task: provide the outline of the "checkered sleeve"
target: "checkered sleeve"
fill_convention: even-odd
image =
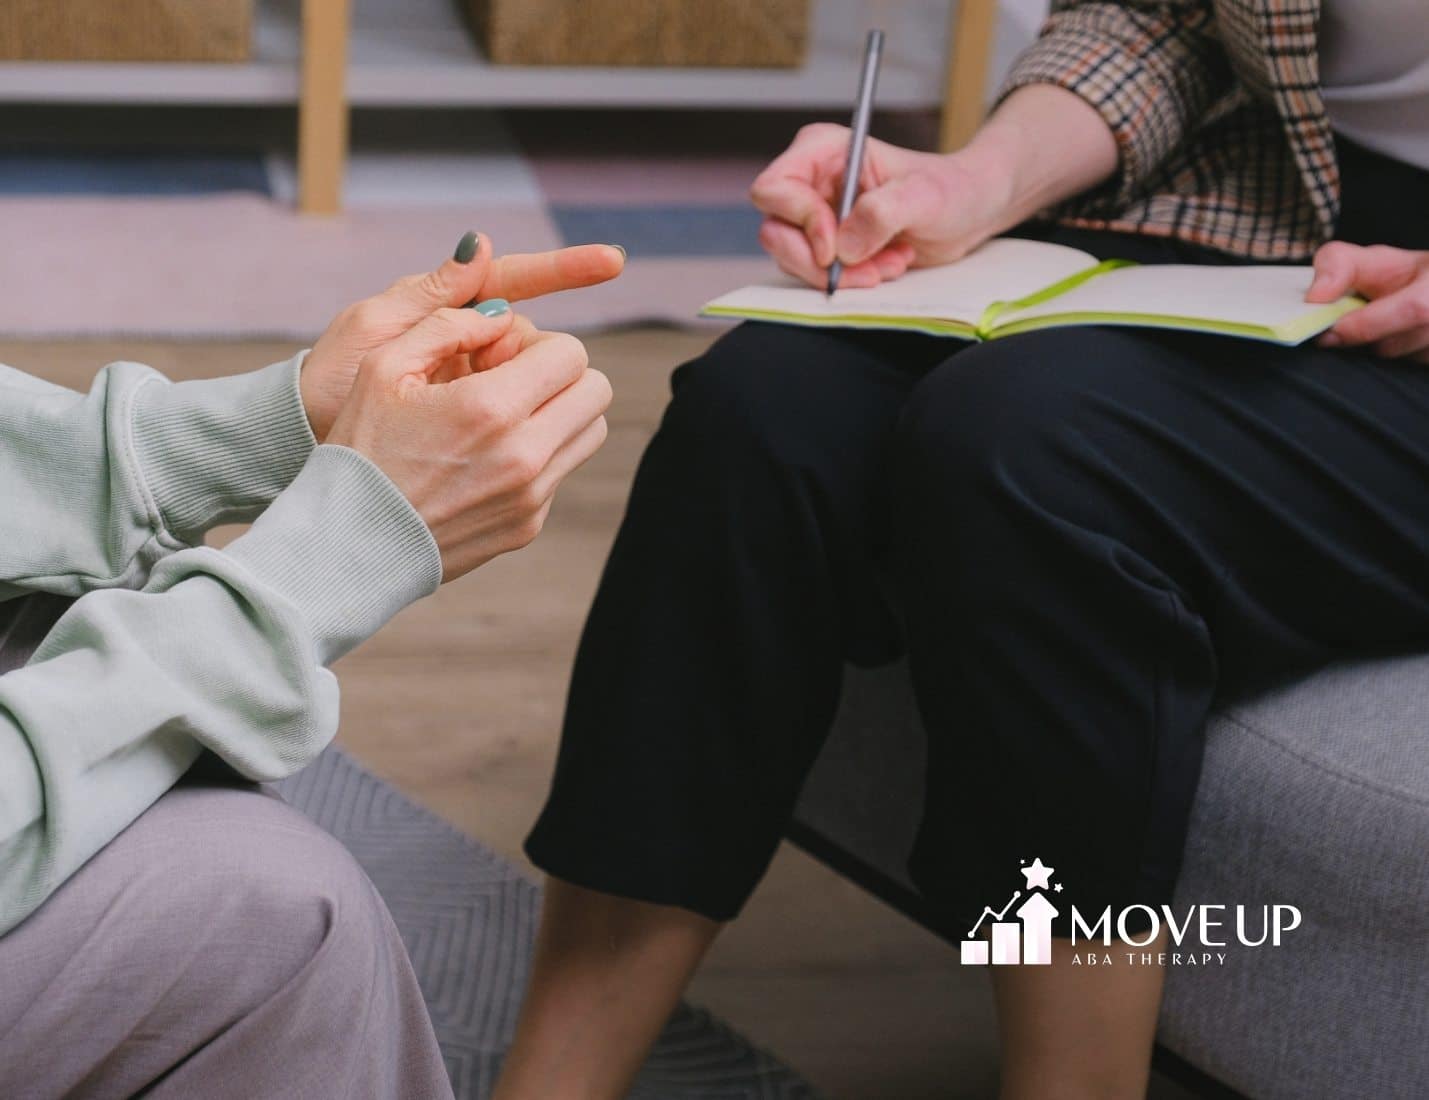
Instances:
[[[1216,32],[1211,0],[1123,0],[1055,0],[1039,39],[1018,58],[998,94],[999,101],[1021,86],[1050,83],[1071,90],[1095,108],[1112,130],[1119,152],[1119,171],[1112,181],[1076,202],[1080,213],[1114,216],[1138,196],[1168,158],[1179,149],[1207,112],[1232,86],[1231,68]]]

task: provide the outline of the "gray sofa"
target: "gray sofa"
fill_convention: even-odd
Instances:
[[[1188,1065],[1201,1092],[1273,1100],[1429,1098],[1429,655],[1337,665],[1300,684],[1219,711],[1208,729],[1205,763],[1176,901],[1178,910],[1195,903],[1294,904],[1305,920],[1278,949],[1232,946],[1222,966],[1170,969],[1159,1035],[1159,1063],[1186,1083]],[[903,870],[922,802],[922,735],[905,669],[893,666],[876,670],[849,669],[840,717],[804,791],[790,839],[933,928]]]

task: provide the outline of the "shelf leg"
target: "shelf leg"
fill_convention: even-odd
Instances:
[[[941,152],[950,152],[960,147],[970,139],[981,123],[985,107],[984,96],[997,18],[997,0],[959,0],[951,22],[946,77],[946,90],[941,120],[939,144]]]
[[[345,87],[351,0],[302,0],[302,67],[298,143],[298,191],[300,211],[310,214],[334,214],[340,210],[342,185],[346,167],[349,118]]]

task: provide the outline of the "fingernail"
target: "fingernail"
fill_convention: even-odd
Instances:
[[[1332,332],[1325,332],[1319,339],[1318,343],[1323,347],[1333,347],[1340,346],[1342,342],[1341,337]]]
[[[469,307],[486,317],[495,317],[507,313],[510,309],[510,303],[505,298],[494,298],[470,304]]]
[[[621,254],[623,259],[627,258],[628,254],[626,249],[624,246],[617,244],[610,244],[609,246],[618,250]]]
[[[456,262],[464,264],[469,263],[474,257],[479,249],[480,243],[480,235],[474,230],[464,234],[456,247],[453,258]]]

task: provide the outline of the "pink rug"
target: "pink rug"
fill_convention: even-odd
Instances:
[[[0,200],[0,287],[0,333],[22,337],[123,335],[226,338],[263,337],[311,339],[342,306],[378,291],[400,275],[426,269],[444,258],[467,226],[489,233],[500,251],[527,251],[557,247],[563,242],[545,209],[532,204],[361,208],[332,219],[307,218],[272,200],[258,195],[226,194],[190,197],[17,197]],[[636,253],[622,279],[607,286],[532,303],[527,312],[545,327],[583,330],[646,321],[688,323],[707,299],[769,273],[768,263],[758,256],[641,258]]]

